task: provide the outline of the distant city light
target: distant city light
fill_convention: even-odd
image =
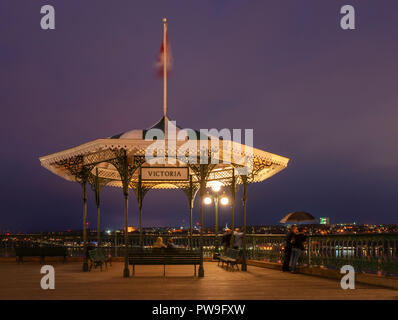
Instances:
[[[329,225],[330,223],[330,218],[328,217],[321,217],[320,220],[320,224],[325,225]]]
[[[132,232],[136,231],[136,228],[132,227],[133,226],[128,226],[128,232]]]

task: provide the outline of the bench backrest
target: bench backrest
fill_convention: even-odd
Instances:
[[[67,248],[65,247],[45,247],[40,249],[42,249],[42,254],[45,256],[66,256],[67,254]]]
[[[41,248],[39,247],[17,247],[16,249],[15,247],[16,256],[41,256],[42,254]]]
[[[88,251],[89,257],[90,259],[94,261],[98,261],[102,259],[101,258],[98,253],[97,249],[93,249]]]
[[[147,264],[167,264],[190,263],[195,264],[200,262],[200,253],[197,251],[191,251],[183,249],[149,249],[144,249],[142,250],[138,250],[133,252],[129,252],[129,260],[130,264],[138,263]]]
[[[16,256],[66,256],[67,254],[67,248],[65,247],[17,247],[15,248]]]
[[[143,248],[138,246],[136,247],[130,247],[128,250],[129,254],[132,253],[140,253],[138,252],[147,253],[166,253],[185,252],[195,252],[199,250],[191,250],[184,248]]]
[[[98,254],[101,258],[105,260],[106,258],[107,260],[107,257],[103,249],[99,248],[100,249],[97,249]]]

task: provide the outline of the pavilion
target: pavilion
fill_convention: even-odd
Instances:
[[[87,216],[87,184],[91,185],[95,194],[97,209],[97,230],[99,243],[100,217],[100,191],[106,186],[121,187],[124,197],[124,217],[125,259],[124,276],[129,277],[128,260],[128,209],[129,191],[133,190],[138,200],[140,229],[140,238],[142,243],[142,210],[144,197],[150,189],[182,189],[188,198],[190,217],[190,237],[192,233],[192,212],[194,200],[198,190],[200,195],[200,244],[201,262],[199,268],[199,276],[204,277],[203,260],[203,201],[207,188],[216,182],[221,183],[231,190],[232,225],[234,225],[234,215],[236,186],[243,185],[243,232],[246,233],[246,205],[248,184],[265,180],[287,167],[289,159],[238,142],[225,135],[216,136],[211,133],[189,129],[182,129],[166,116],[166,58],[164,58],[164,116],[154,125],[146,129],[133,130],[121,133],[107,138],[97,139],[60,152],[40,157],[41,165],[55,174],[67,180],[78,182],[82,187],[83,209],[83,238],[85,250],[87,246],[86,220]],[[245,239],[243,235],[243,257],[242,270],[246,270],[245,249]],[[83,272],[88,270],[86,255],[84,255]]]

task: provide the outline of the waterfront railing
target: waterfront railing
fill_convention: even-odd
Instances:
[[[393,275],[398,276],[398,234],[343,234],[339,235],[310,235],[306,244],[306,248],[300,259],[301,265],[322,267],[332,269],[337,269],[344,265],[352,265],[356,271],[361,272]],[[35,246],[39,245],[64,246],[68,248],[69,256],[80,257],[83,253],[83,241],[81,236],[36,235],[0,235],[0,256],[5,257],[15,256],[15,246]],[[246,259],[282,264],[285,242],[285,235],[278,235],[246,234]],[[124,236],[120,234],[102,235],[100,245],[110,255],[114,257],[122,256],[125,247]],[[215,252],[221,252],[221,235],[208,234],[203,236],[203,251],[205,257],[212,257]],[[172,235],[161,235],[165,243],[170,236],[176,245],[198,249],[200,244],[200,236],[195,234],[191,236],[170,234]],[[128,237],[128,247],[136,247],[141,245],[141,241],[143,246],[151,246],[159,235],[143,235],[142,240],[138,234],[133,234]],[[87,242],[92,246],[97,246],[95,235],[90,235]]]

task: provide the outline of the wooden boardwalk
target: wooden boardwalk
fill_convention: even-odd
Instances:
[[[0,299],[157,299],[165,300],[172,299],[272,299],[393,299],[398,300],[398,291],[394,290],[357,284],[356,290],[341,290],[339,281],[297,274],[283,273],[277,270],[248,266],[248,272],[235,271],[235,272],[226,271],[213,262],[205,262],[205,278],[193,278],[193,266],[166,266],[166,277],[163,277],[163,266],[136,266],[136,277],[122,278],[123,263],[115,262],[113,266],[101,272],[97,269],[87,273],[81,272],[81,263],[73,262],[68,262],[64,264],[60,262],[48,263],[55,267],[55,290],[42,290],[40,286],[41,275],[40,271],[41,265],[37,262],[29,262],[19,265],[14,262],[0,262]]]

